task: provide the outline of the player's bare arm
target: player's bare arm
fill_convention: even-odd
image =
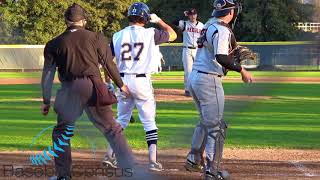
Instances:
[[[176,33],[171,26],[170,26],[155,14],[151,14],[150,17],[151,20],[149,21],[152,23],[154,23],[160,26],[161,29],[169,33],[169,41],[171,42],[177,39],[177,35]]]

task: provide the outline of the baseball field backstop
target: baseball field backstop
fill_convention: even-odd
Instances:
[[[257,42],[253,42],[249,43],[239,43],[248,47],[258,54],[258,62],[252,62],[248,61],[243,64],[249,68],[265,70],[291,70],[296,71],[300,70],[315,71],[320,71],[320,45],[313,42],[265,42],[261,43]],[[44,45],[0,45],[0,71],[37,71],[42,69],[44,59],[43,54]],[[164,70],[182,70],[183,67],[181,59],[182,53],[182,48],[181,44],[167,44],[162,46],[161,47],[161,51],[164,57],[166,63],[163,67]]]

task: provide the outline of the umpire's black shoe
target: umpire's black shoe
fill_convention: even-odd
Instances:
[[[135,123],[135,120],[133,116],[131,116],[130,121],[130,123]]]

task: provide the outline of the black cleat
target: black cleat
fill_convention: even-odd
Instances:
[[[206,171],[205,174],[205,180],[229,180],[230,178],[230,176],[228,172],[226,171],[219,171],[216,173],[214,173],[214,174],[208,171]]]
[[[190,92],[186,90],[184,95],[187,97],[192,97],[191,93]]]
[[[186,170],[190,172],[203,172],[203,166],[199,164],[194,163],[187,159],[187,160],[184,167],[185,167]]]
[[[133,116],[131,116],[130,121],[130,123],[135,123],[136,120],[135,120]]]

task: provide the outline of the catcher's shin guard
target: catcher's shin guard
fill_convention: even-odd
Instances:
[[[187,156],[187,160],[185,166],[186,170],[193,172],[201,172],[203,171],[204,163],[203,152],[204,154],[205,146],[206,142],[207,130],[206,126],[200,123],[196,126],[193,136],[192,141],[192,146],[191,150]]]
[[[223,119],[220,124],[220,126],[219,130],[214,130],[210,131],[209,129],[209,136],[214,139],[214,152],[213,157],[207,156],[207,172],[214,174],[218,174],[216,173],[220,172],[220,166],[223,154],[224,143],[225,141],[226,136],[227,126],[226,122]]]

